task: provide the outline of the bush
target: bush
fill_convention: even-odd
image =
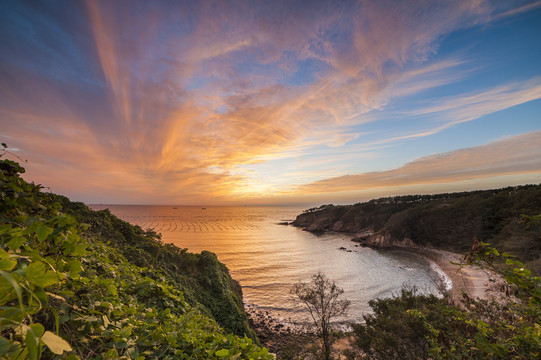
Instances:
[[[160,243],[153,233],[144,231],[114,217],[108,212],[93,212],[81,203],[70,203],[66,198],[41,192],[39,186],[25,182],[18,174],[24,171],[19,165],[8,160],[0,160],[0,346],[0,358],[15,359],[61,358],[66,359],[213,359],[232,358],[273,359],[266,349],[260,347],[250,338],[235,335],[225,330],[200,306],[191,306],[177,285],[183,280],[200,283],[187,275],[173,279],[169,273],[184,266],[201,265],[208,282],[219,285],[204,290],[218,294],[224,292],[230,279],[227,269],[210,253],[199,256]],[[112,247],[111,243],[124,243],[128,254],[140,253],[145,260],[139,266],[129,261],[122,252]],[[235,296],[214,299],[215,303],[224,302],[218,311],[225,311]],[[77,219],[61,211],[67,207],[76,217],[90,219],[90,225],[81,224]],[[204,287],[200,285],[192,291],[193,296],[207,296],[196,293]],[[153,262],[168,262],[159,267],[153,267]],[[238,315],[231,323],[237,323]]]
[[[465,295],[462,309],[455,306],[446,298],[440,299],[433,296],[417,296],[414,290],[402,290],[400,296],[389,299],[378,299],[369,302],[375,313],[364,316],[365,324],[353,324],[352,347],[374,359],[531,359],[541,358],[541,278],[532,276],[530,271],[524,268],[520,261],[513,260],[509,254],[503,254],[510,269],[502,271],[508,283],[516,288],[518,299],[503,305],[492,301],[484,301],[472,299]],[[468,257],[470,262],[499,271],[492,263],[500,253],[485,243],[476,243]],[[355,357],[356,352],[352,352],[349,357]]]

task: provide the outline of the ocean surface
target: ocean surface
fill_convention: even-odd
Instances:
[[[162,240],[193,252],[208,250],[216,253],[220,261],[226,264],[233,278],[241,282],[245,304],[269,314],[279,321],[296,324],[306,322],[308,314],[290,293],[291,286],[298,281],[309,281],[312,275],[320,271],[324,273],[340,287],[344,289],[343,298],[351,300],[348,320],[361,320],[363,314],[370,311],[367,301],[380,297],[388,297],[398,293],[403,286],[415,286],[423,293],[437,293],[437,286],[444,276],[439,268],[422,257],[402,251],[381,251],[357,246],[347,234],[331,234],[315,235],[292,226],[281,225],[277,223],[294,220],[303,209],[287,207],[209,207],[121,205],[90,205],[95,211],[107,208],[118,217],[133,224],[152,229],[162,234]]]

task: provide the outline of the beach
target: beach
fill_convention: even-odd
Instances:
[[[443,286],[449,293],[452,302],[461,307],[464,292],[470,297],[485,300],[494,299],[499,302],[505,302],[509,299],[505,295],[504,287],[505,281],[500,275],[486,269],[482,269],[471,265],[460,265],[464,259],[463,255],[443,250],[423,247],[400,247],[398,250],[412,253],[428,261],[430,267],[435,271],[444,273]],[[247,307],[250,324],[262,341],[263,345],[269,348],[272,352],[283,355],[284,350],[292,346],[287,344],[300,343],[308,344],[314,341],[314,335],[309,332],[301,331],[284,326],[267,314],[258,311],[253,307]],[[350,348],[349,342],[350,338],[346,336],[337,341],[334,346],[335,350],[342,351]]]
[[[506,299],[505,290],[505,279],[500,275],[487,269],[483,269],[472,265],[458,265],[464,261],[464,256],[459,254],[443,250],[439,250],[430,248],[407,248],[406,250],[421,255],[436,264],[452,282],[451,288],[448,290],[452,299],[455,304],[460,304],[462,298],[464,293],[473,298],[478,298],[484,300],[489,300],[493,298],[497,301],[503,301]]]

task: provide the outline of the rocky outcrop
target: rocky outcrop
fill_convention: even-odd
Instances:
[[[362,234],[353,238],[352,241],[357,242],[362,246],[374,248],[383,248],[406,247],[414,247],[416,246],[411,239],[407,238],[403,238],[401,239],[393,237],[389,232],[385,231],[381,231],[377,233],[366,233]]]
[[[354,235],[353,241],[357,242],[362,246],[377,248],[408,247],[416,246],[412,240],[406,237],[400,238],[393,236],[389,231],[382,229],[376,232],[373,228],[363,228],[359,216],[347,216],[348,214],[342,211],[337,207],[327,205],[323,208],[306,212],[298,216],[291,224],[295,226],[302,227],[304,231],[317,232],[322,232],[329,231],[347,233]]]
[[[489,243],[501,250],[515,255],[532,263],[529,267],[540,268],[541,260],[538,249],[539,230],[526,227],[520,222],[521,214],[539,214],[541,210],[541,184],[469,192],[426,195],[410,195],[382,198],[352,205],[326,205],[306,210],[294,220],[291,224],[313,232],[330,231],[351,234],[357,237],[360,244],[375,247],[385,247],[408,246],[413,243],[418,246],[444,249],[460,253],[467,251],[471,248],[473,237]]]
[[[322,210],[317,212],[306,212],[298,216],[291,224],[298,227],[302,227],[304,230],[312,232],[322,232],[330,230],[334,227],[333,212],[329,211]]]

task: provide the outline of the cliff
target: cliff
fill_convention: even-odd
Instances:
[[[87,236],[97,238],[118,250],[129,261],[137,266],[150,268],[154,272],[160,272],[166,279],[170,283],[183,292],[186,301],[216,319],[225,329],[238,335],[247,336],[255,340],[255,335],[249,327],[243,305],[241,287],[230,275],[226,266],[218,261],[214,253],[204,251],[200,254],[190,253],[185,249],[181,249],[171,244],[163,244],[160,240],[160,236],[152,231],[145,231],[138,226],[134,226],[111,214],[109,210],[94,211],[84,204],[79,202],[72,202],[64,196],[55,195],[56,200],[62,203],[63,212],[71,215],[80,222],[90,225],[86,232]]]
[[[374,247],[419,246],[428,246],[461,253],[470,249],[474,238],[490,243],[502,251],[511,253],[526,261],[528,267],[539,273],[541,269],[541,243],[539,229],[525,227],[520,221],[522,214],[533,215],[541,213],[541,185],[528,185],[491,190],[432,195],[414,195],[383,198],[353,205],[324,205],[318,208],[308,209],[298,216],[292,224],[313,232],[331,231],[349,233],[355,236],[355,240],[365,245]]]
[[[163,244],[158,235],[118,219],[108,211],[93,211],[85,205],[54,194],[42,192],[40,186],[25,181],[18,175],[25,170],[13,161],[0,160],[0,296],[0,358],[138,359],[165,358],[171,359],[274,358],[266,349],[260,347],[253,331],[249,328],[243,308],[241,287],[231,277],[225,265],[218,261],[215,254],[205,251],[200,254],[193,254],[169,244]]]

